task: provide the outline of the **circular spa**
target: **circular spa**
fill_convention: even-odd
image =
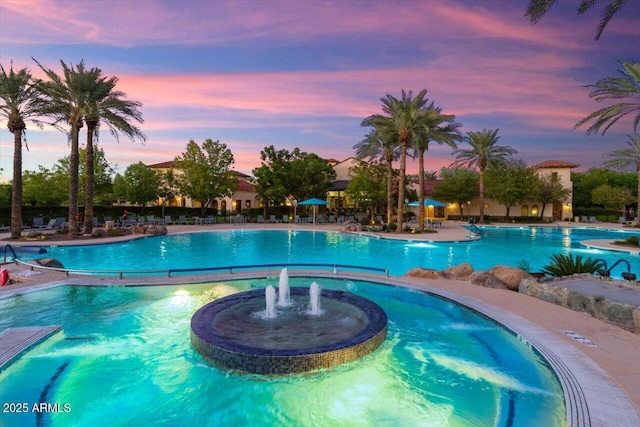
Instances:
[[[275,304],[275,291],[256,290],[238,293],[212,302],[199,309],[191,318],[191,341],[195,349],[211,364],[221,368],[237,370],[258,374],[275,375],[298,373],[327,368],[359,359],[375,351],[385,340],[387,333],[387,316],[380,306],[365,298],[339,290],[320,290],[315,282],[309,287],[280,288],[281,304]]]

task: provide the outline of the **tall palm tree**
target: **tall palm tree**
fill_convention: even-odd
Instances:
[[[419,229],[424,230],[425,215],[424,208],[424,201],[425,197],[424,190],[425,173],[424,166],[424,154],[429,148],[429,142],[433,141],[439,144],[445,144],[453,148],[457,148],[456,141],[462,140],[458,129],[461,125],[455,121],[455,115],[443,115],[441,108],[435,107],[432,102],[425,110],[427,117],[426,127],[416,135],[413,146],[414,150],[418,153],[419,173],[418,185],[419,213]]]
[[[537,23],[545,13],[546,14],[551,7],[558,0],[530,0],[529,5],[525,14],[533,24]],[[597,29],[595,39],[598,40],[606,27],[615,14],[619,12],[627,0],[614,0],[605,8],[605,12],[601,15],[601,19]],[[595,5],[596,1],[594,0],[581,0],[578,10],[578,14],[583,14]]]
[[[633,130],[637,133],[640,120],[640,63],[636,62],[627,62],[620,60],[621,68],[618,70],[622,77],[607,77],[600,80],[594,85],[588,85],[587,87],[595,88],[588,96],[599,102],[610,100],[628,99],[628,101],[614,104],[610,106],[597,110],[581,120],[574,126],[576,128],[595,118],[597,120],[587,129],[587,134],[596,133],[602,129],[603,136],[606,131],[620,119],[628,114],[637,112],[635,117]]]
[[[22,186],[22,143],[26,128],[25,119],[37,117],[38,113],[36,103],[37,93],[32,83],[32,76],[26,67],[15,73],[12,63],[8,74],[0,64],[0,117],[6,118],[9,131],[14,134],[14,151],[11,208],[11,239],[17,239],[21,236],[22,226]]]
[[[371,160],[378,158],[384,160],[386,166],[387,178],[387,227],[391,225],[393,214],[393,187],[394,181],[393,166],[393,162],[399,158],[399,144],[397,139],[394,135],[384,136],[383,131],[374,128],[366,135],[364,139],[355,144],[353,147],[356,151],[356,157],[359,159],[369,158]],[[372,115],[362,122],[362,126],[372,126],[373,122]]]
[[[90,105],[99,100],[103,92],[95,88],[104,83],[105,78],[101,76],[101,70],[97,68],[86,69],[82,60],[77,66],[69,66],[61,60],[64,75],[60,76],[53,70],[45,67],[34,59],[49,79],[48,81],[39,80],[37,84],[39,92],[39,107],[42,115],[53,120],[50,124],[59,129],[64,130],[60,123],[70,125],[68,133],[71,147],[70,153],[69,168],[68,231],[69,238],[76,238],[78,226],[78,204],[79,132],[84,124],[84,118]]]
[[[454,166],[465,165],[471,168],[477,167],[479,171],[479,223],[484,223],[484,172],[489,163],[504,163],[508,156],[518,152],[510,146],[501,146],[497,145],[500,137],[496,135],[500,129],[492,130],[483,129],[483,131],[477,132],[467,132],[465,140],[471,147],[471,149],[456,149],[453,152],[457,159],[453,164]]]
[[[636,171],[638,175],[638,182],[637,186],[638,194],[638,205],[636,212],[640,209],[640,135],[637,134],[633,135],[629,134],[626,142],[629,146],[629,148],[613,151],[605,154],[604,157],[612,157],[612,159],[605,162],[604,166],[608,168],[623,169],[632,165],[636,167]]]
[[[397,226],[397,233],[402,232],[402,226],[405,191],[406,160],[408,149],[417,133],[422,131],[427,126],[427,116],[424,108],[428,101],[425,97],[427,89],[422,89],[414,99],[412,91],[406,92],[402,88],[401,98],[398,99],[389,94],[381,98],[383,115],[372,116],[373,126],[388,137],[392,136],[398,139],[400,147],[400,159],[398,183]]]
[[[138,109],[143,104],[139,102],[122,99],[126,96],[123,92],[113,90],[118,82],[117,76],[109,78],[101,78],[95,82],[93,90],[92,100],[87,107],[84,119],[87,127],[87,140],[85,154],[85,182],[84,225],[83,234],[91,234],[93,226],[93,209],[95,181],[93,140],[97,135],[100,122],[105,123],[114,137],[119,141],[119,132],[123,133],[133,141],[137,138],[144,142],[146,137],[139,128],[131,124],[130,119],[143,123],[142,115]]]

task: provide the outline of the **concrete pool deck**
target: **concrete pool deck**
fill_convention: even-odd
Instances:
[[[603,382],[610,385],[603,390],[602,383],[594,384],[577,374],[578,380],[587,397],[588,406],[603,419],[593,420],[591,425],[634,426],[640,425],[640,336],[594,318],[587,314],[574,311],[512,291],[479,287],[464,281],[407,277],[392,277],[393,284],[422,289],[450,297],[482,312],[486,312],[509,327],[523,323],[525,327],[537,334],[539,328],[547,339],[546,345],[551,351],[562,350],[564,363],[570,368],[578,364],[588,366],[592,365],[596,373],[601,370]],[[122,285],[123,281],[113,277],[66,276],[62,273],[49,271],[40,274],[24,277],[24,282],[0,288],[0,298],[63,284],[108,285]],[[339,226],[332,224],[311,225],[273,224],[220,224],[209,226],[168,226],[169,234],[186,232],[231,229],[294,229],[339,231]],[[463,228],[464,222],[444,221],[443,226],[437,233],[405,234],[385,234],[381,237],[431,241],[469,241],[469,231]],[[170,284],[204,282],[244,278],[244,274],[218,274],[210,275],[124,279],[125,284]],[[74,241],[56,241],[49,244],[90,244],[114,242],[128,240],[131,236]],[[12,264],[5,265],[11,276],[29,271],[28,267]],[[4,240],[12,245],[47,245],[42,242],[14,242]],[[384,282],[378,275],[360,274],[360,278]],[[585,227],[580,223],[563,223],[562,226]],[[625,400],[634,406],[625,412],[620,406],[625,406]],[[606,229],[622,229],[615,224],[606,224]],[[616,387],[623,391],[624,395],[617,394]],[[583,425],[570,420],[569,425]],[[305,275],[303,271],[297,271],[295,275]],[[603,395],[601,400],[593,397],[599,394]],[[568,357],[565,349],[571,349]],[[584,337],[579,341],[576,336]]]

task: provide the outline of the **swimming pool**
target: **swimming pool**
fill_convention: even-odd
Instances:
[[[0,373],[0,402],[40,402],[68,404],[71,412],[36,414],[2,414],[5,425],[157,425],[290,425],[300,426],[415,425],[448,426],[494,425],[499,426],[566,425],[564,395],[555,375],[543,358],[512,333],[488,319],[451,301],[415,291],[361,281],[313,279],[326,289],[345,289],[378,303],[389,317],[388,339],[376,352],[356,362],[316,374],[273,379],[232,374],[207,366],[189,344],[189,321],[192,314],[207,302],[238,291],[277,285],[278,278],[270,278],[195,285],[143,287],[82,287],[64,286],[0,300],[0,328],[62,323],[64,332],[31,351]],[[291,278],[291,286],[309,286],[309,278]]]
[[[550,262],[552,254],[565,253],[603,259],[611,266],[619,258],[628,259],[633,272],[640,272],[640,257],[626,253],[587,248],[580,245],[581,241],[595,239],[621,240],[637,233],[622,231],[610,231],[591,228],[529,227],[483,227],[484,235],[481,240],[457,242],[433,242],[384,239],[373,236],[334,232],[287,230],[235,230],[189,233],[141,239],[123,243],[85,246],[62,246],[50,248],[48,253],[29,257],[51,257],[57,259],[68,269],[123,270],[137,270],[216,267],[241,265],[305,263],[347,264],[388,269],[391,275],[403,275],[409,270],[417,266],[442,270],[451,266],[469,262],[476,270],[487,270],[498,264],[517,267],[522,261],[528,261],[532,271],[539,271]],[[619,267],[611,275],[618,278],[624,270]]]

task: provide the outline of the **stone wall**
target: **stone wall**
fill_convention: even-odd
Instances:
[[[640,334],[640,307],[610,301],[601,296],[593,296],[568,289],[552,282],[539,282],[534,279],[523,279],[520,284],[519,292],[549,302],[578,311],[587,313],[594,317],[630,331],[636,334]]]

